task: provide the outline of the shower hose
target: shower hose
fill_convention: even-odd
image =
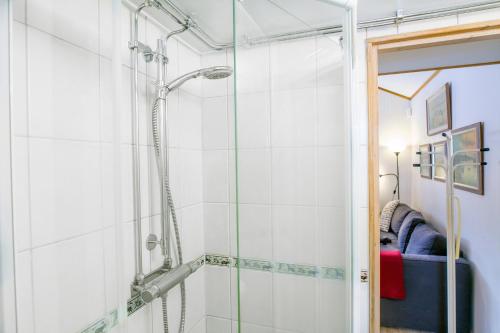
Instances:
[[[183,264],[182,250],[179,229],[173,200],[170,187],[169,176],[164,172],[163,167],[161,152],[160,133],[158,116],[160,104],[160,101],[164,101],[167,99],[159,97],[155,99],[152,112],[152,124],[153,140],[157,165],[160,182],[162,186],[163,195],[166,195],[167,200],[167,204],[170,209],[175,236],[178,261],[178,266]],[[181,300],[181,314],[179,328],[179,333],[183,333],[185,325],[186,301],[185,281],[180,282]],[[167,294],[161,295],[164,333],[169,333],[168,323],[167,300]],[[163,219],[161,223],[165,223]]]

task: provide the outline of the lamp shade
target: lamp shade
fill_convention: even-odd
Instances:
[[[405,141],[401,139],[393,138],[388,142],[387,146],[389,150],[395,153],[397,152],[401,152],[405,150],[407,145]]]

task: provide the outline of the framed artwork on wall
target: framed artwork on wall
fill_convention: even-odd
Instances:
[[[445,182],[446,180],[446,169],[439,166],[442,165],[446,166],[446,161],[448,152],[447,151],[447,141],[440,141],[432,144],[433,158],[433,179],[438,181]]]
[[[451,87],[450,83],[447,83],[440,88],[431,96],[426,101],[427,132],[427,136],[430,136],[444,132],[452,128],[451,99]]]
[[[430,152],[431,152],[431,145],[429,144],[424,144],[419,146],[420,155],[420,173],[421,177],[425,178],[432,179],[432,166],[421,166],[424,165],[430,165],[432,162],[431,154],[426,154]]]
[[[484,183],[483,166],[475,165],[469,165],[457,166],[458,164],[467,163],[479,163],[483,162],[483,152],[464,152],[455,156],[454,161],[454,165],[456,166],[454,174],[455,175],[454,184],[455,188],[462,189],[474,193],[482,195],[484,194]],[[452,139],[453,151],[455,154],[460,151],[470,149],[479,149],[483,148],[483,124],[480,122],[468,126],[453,130],[452,133]]]

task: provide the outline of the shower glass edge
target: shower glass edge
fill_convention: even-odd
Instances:
[[[251,247],[248,235],[243,235],[249,226],[245,211],[251,206],[246,194],[249,183],[241,180],[248,176],[245,166],[249,161],[248,157],[241,156],[252,149],[245,142],[249,124],[244,124],[243,120],[249,118],[238,116],[245,101],[246,89],[241,89],[249,68],[239,69],[248,65],[242,61],[248,61],[249,56],[242,60],[241,55],[256,46],[247,44],[248,38],[243,32],[240,17],[251,17],[251,9],[245,10],[245,2],[233,0],[233,46],[232,59],[234,71],[232,84],[233,98],[229,111],[233,113],[233,123],[234,141],[234,213],[234,220],[229,227],[235,229],[232,241],[236,244],[234,255],[235,286],[231,287],[237,296],[231,300],[236,303],[231,332],[244,333],[251,330],[254,319],[250,293],[256,292],[245,279],[245,274],[258,274],[263,272],[271,275],[271,299],[266,300],[271,304],[272,319],[269,324],[260,326],[263,332],[274,332],[281,329],[287,329],[291,331],[303,331],[292,323],[287,323],[286,312],[301,311],[300,307],[282,310],[275,298],[279,292],[284,298],[291,297],[279,284],[281,279],[291,279],[289,287],[294,285],[293,279],[305,276],[315,280],[315,300],[314,327],[307,327],[306,332],[338,332],[332,329],[342,327],[342,332],[353,332],[353,308],[360,305],[353,302],[353,287],[355,276],[354,272],[356,253],[353,235],[356,231],[357,215],[354,202],[359,202],[359,194],[355,186],[359,182],[352,179],[353,157],[357,151],[356,129],[357,117],[352,113],[355,89],[354,69],[355,65],[356,3],[322,0],[315,0],[329,5],[337,10],[343,11],[342,24],[342,33],[336,35],[342,47],[342,59],[340,63],[342,67],[342,88],[343,108],[342,112],[344,132],[342,161],[344,185],[343,214],[344,242],[343,247],[344,265],[331,267],[320,261],[315,262],[284,260],[288,256],[275,253],[280,251],[279,237],[272,235],[271,255],[268,259],[246,250]],[[322,323],[320,292],[322,283],[331,283],[342,281],[342,305],[336,305],[334,309],[340,308],[338,320],[344,322],[338,326],[330,326]],[[281,148],[279,144],[274,145],[272,133],[267,148],[269,156],[269,201],[261,204],[267,212],[271,226],[271,234],[277,232],[274,209],[279,205],[275,202],[272,189],[274,180],[273,165],[273,153]],[[285,44],[289,41],[268,43],[269,61],[269,90],[266,94],[268,112],[272,113],[275,106],[274,95],[280,93],[273,87],[272,64],[272,48],[281,43]],[[318,160],[318,150],[322,149],[317,140],[314,143],[314,160]],[[322,53],[317,41],[324,36],[311,37],[315,40],[317,53]],[[269,130],[272,131],[272,115],[269,115]],[[265,302],[257,302],[257,306],[267,307]],[[253,15],[254,23],[258,24],[259,18]],[[331,298],[322,301],[333,303],[335,299]],[[316,97],[320,88],[315,86]],[[316,200],[315,209],[321,208]],[[319,176],[314,174],[316,184]],[[320,232],[316,230],[316,238]],[[261,31],[265,36],[267,31]],[[315,70],[319,70],[318,63]],[[316,172],[319,165],[315,165]],[[288,212],[290,216],[296,215]]]

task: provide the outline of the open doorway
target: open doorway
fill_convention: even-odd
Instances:
[[[488,221],[488,213],[496,217],[494,198],[499,196],[495,182],[500,181],[491,167],[498,155],[494,153],[499,121],[500,100],[495,92],[500,85],[500,21],[373,39],[368,42],[369,120],[370,292],[371,332],[449,332],[492,331],[497,320],[490,310],[496,306],[487,290],[493,283],[488,274],[495,274],[495,265],[488,265],[485,253],[495,250],[494,242],[480,242],[492,238],[492,232],[500,232],[500,228]],[[460,160],[472,163],[455,170],[452,197],[456,197],[461,209],[456,215],[452,227],[448,224],[446,172],[435,165],[445,163],[438,158],[463,149],[482,148],[492,146],[492,152],[478,152]],[[447,287],[454,285],[456,291],[450,303]],[[457,231],[458,217],[462,217],[462,229]],[[450,256],[448,248],[453,248],[458,255]],[[485,161],[491,162],[488,166],[479,165]],[[456,245],[462,239],[460,250]],[[453,266],[453,275],[448,269]]]

